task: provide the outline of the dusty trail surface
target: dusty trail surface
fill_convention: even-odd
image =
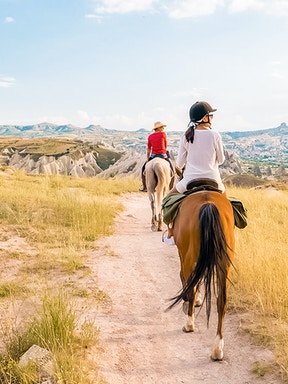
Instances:
[[[259,379],[250,371],[254,363],[268,364],[272,362],[272,353],[249,344],[249,338],[242,332],[240,319],[237,315],[227,314],[225,318],[225,339],[224,360],[220,362],[212,362],[209,357],[216,330],[215,305],[209,326],[207,330],[204,307],[196,320],[196,329],[194,333],[184,334],[181,329],[187,319],[179,306],[166,313],[167,300],[178,292],[180,287],[178,254],[175,246],[167,246],[161,242],[161,233],[153,233],[150,229],[150,209],[147,194],[128,194],[121,198],[126,210],[118,217],[115,235],[100,240],[97,244],[97,250],[92,254],[91,267],[97,276],[99,288],[104,290],[111,299],[111,305],[98,308],[95,321],[100,330],[100,351],[97,358],[101,374],[109,384],[176,384],[180,383],[191,384],[248,384],[252,383],[277,384],[281,381],[267,374]]]

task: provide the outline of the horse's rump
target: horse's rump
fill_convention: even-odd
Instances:
[[[147,189],[150,185],[150,190],[154,190],[159,183],[159,188],[164,188],[166,193],[168,193],[169,185],[171,177],[170,169],[170,165],[167,160],[166,161],[164,158],[156,157],[147,162],[145,169]]]
[[[232,207],[228,199],[222,194],[215,192],[198,192],[185,198],[182,203],[177,217],[175,221],[173,230],[175,242],[178,248],[181,265],[181,271],[180,273],[183,285],[182,291],[174,299],[172,306],[183,299],[186,300],[193,296],[196,286],[204,280],[206,303],[207,319],[209,320],[211,304],[211,286],[217,279],[217,297],[224,295],[226,301],[226,279],[233,255],[234,247],[234,220]]]
[[[200,212],[203,206],[208,204],[213,204],[219,213],[221,224],[227,237],[227,242],[230,247],[234,248],[234,221],[233,210],[230,202],[224,194],[212,191],[205,191],[192,194],[186,197],[182,202],[179,208],[178,214],[175,220],[173,232],[175,241],[179,250],[185,252],[193,246],[193,253],[197,254],[199,251],[199,241],[200,237],[199,222]]]

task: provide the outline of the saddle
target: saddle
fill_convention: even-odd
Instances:
[[[198,178],[200,179],[195,179],[189,182],[188,183],[186,187],[187,189],[188,190],[184,192],[184,194],[189,195],[192,193],[200,191],[215,191],[221,193],[223,192],[218,188],[218,184],[215,180],[207,178]]]
[[[161,158],[165,160],[169,163],[170,168],[170,172],[171,180],[169,185],[169,189],[172,189],[174,185],[175,177],[175,169],[173,164],[171,160],[170,154],[169,154],[167,150],[167,153],[168,157],[166,157],[162,154],[156,154],[149,158],[148,161],[152,160],[155,158]],[[156,185],[158,182],[156,175],[155,174],[156,180]],[[145,173],[145,169],[143,171],[143,176]],[[145,164],[144,167],[145,168]]]
[[[215,191],[221,193],[223,192],[218,189],[218,185],[217,182],[211,179],[197,179],[190,181],[187,185],[187,190],[183,193],[174,193],[167,196],[163,199],[162,209],[163,211],[163,219],[164,223],[168,225],[173,223],[178,213],[179,206],[184,198],[189,195],[196,192],[203,191]],[[247,211],[242,202],[234,197],[228,197],[233,209],[234,219],[234,225],[241,229],[245,228],[247,225]]]

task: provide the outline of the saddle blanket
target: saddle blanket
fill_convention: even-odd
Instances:
[[[188,190],[184,193],[174,193],[165,197],[162,204],[163,220],[166,225],[173,223],[177,216],[180,205],[184,198],[189,195]],[[242,202],[234,197],[228,197],[233,209],[234,217],[234,225],[241,229],[245,228],[247,225],[247,211]]]

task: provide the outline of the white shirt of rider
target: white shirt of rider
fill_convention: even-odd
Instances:
[[[191,180],[199,178],[210,178],[218,182],[219,189],[226,190],[222,182],[218,166],[224,162],[225,158],[222,140],[220,135],[217,131],[213,131],[210,129],[195,129],[194,141],[191,143],[186,141],[185,133],[181,136],[176,164],[181,170],[185,166],[182,185]]]

